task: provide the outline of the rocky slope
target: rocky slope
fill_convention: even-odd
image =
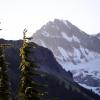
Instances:
[[[86,87],[86,88],[89,87],[95,91],[96,91],[96,93],[100,94],[100,85],[99,87],[100,81],[100,68],[98,62],[97,62],[100,58],[100,40],[97,36],[93,36],[89,35],[82,31],[74,25],[72,24],[68,21],[56,19],[55,18],[54,22],[49,22],[45,25],[39,30],[38,29],[34,35],[33,33],[33,41],[40,45],[50,49],[53,53],[56,58],[57,61],[62,65],[65,70],[71,70],[74,76],[74,80],[79,83]],[[94,62],[93,64],[90,62]],[[78,69],[77,67],[78,65]],[[94,70],[91,70],[92,69]]]

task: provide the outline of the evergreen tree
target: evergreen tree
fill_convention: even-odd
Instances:
[[[12,100],[11,95],[9,88],[9,84],[7,72],[7,67],[8,65],[5,59],[4,51],[4,47],[6,47],[5,43],[4,45],[0,45],[0,100]]]
[[[31,38],[26,38],[25,34],[26,32],[26,30],[24,30],[23,46],[22,47],[20,50],[21,62],[20,66],[21,74],[19,88],[19,92],[18,96],[19,100],[42,100],[41,97],[42,93],[41,95],[40,89],[41,85],[34,80],[37,76],[40,76],[39,71],[38,73],[37,68],[38,68],[35,62],[30,59],[30,56],[31,50],[33,47],[33,45],[27,42],[28,41],[26,40]]]

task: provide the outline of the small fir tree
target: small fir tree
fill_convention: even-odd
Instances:
[[[0,45],[0,100],[12,100],[11,93],[10,94],[9,84],[7,72],[7,67],[8,65],[5,59],[4,51],[4,47],[5,48],[10,46],[5,44],[4,45]]]
[[[41,98],[42,92],[41,94],[40,89],[41,85],[37,83],[34,79],[35,78],[38,76],[40,76],[39,72],[37,70],[37,66],[35,62],[30,59],[30,56],[31,50],[34,46],[26,41],[28,40],[26,39],[30,39],[31,38],[26,38],[25,34],[27,31],[25,30],[24,30],[23,34],[24,32],[23,44],[22,48],[20,50],[21,62],[20,67],[21,73],[21,77],[19,87],[19,97],[18,95],[19,100],[42,100]]]

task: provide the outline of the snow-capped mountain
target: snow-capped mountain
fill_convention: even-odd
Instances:
[[[71,70],[74,76],[74,80],[83,86],[93,89],[96,93],[100,94],[100,62],[100,39],[96,37],[89,35],[82,31],[74,25],[73,25],[68,21],[55,19],[54,22],[49,22],[45,25],[39,30],[34,34],[33,35],[33,39],[32,41],[36,42],[36,43],[52,50],[53,54],[55,55],[56,59],[62,66],[64,68],[67,70]]]

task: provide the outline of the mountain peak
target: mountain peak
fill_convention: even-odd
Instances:
[[[45,36],[45,37],[49,37],[50,36],[55,37],[55,36],[59,38],[59,35],[61,37],[62,36],[62,32],[66,33],[66,35],[68,35],[70,37],[74,36],[72,35],[76,36],[83,35],[87,36],[87,34],[74,25],[70,22],[68,20],[54,19],[54,21],[50,21],[46,24],[42,26],[44,27],[40,27],[42,28],[36,32],[38,35],[38,31],[39,33],[43,33],[41,34]]]

